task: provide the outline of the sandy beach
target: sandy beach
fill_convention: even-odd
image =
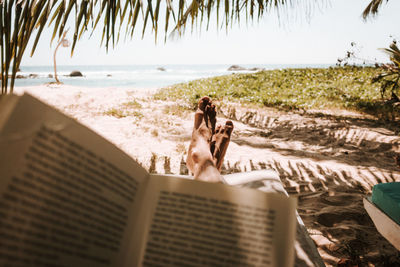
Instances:
[[[400,169],[394,159],[400,151],[399,127],[394,124],[385,124],[374,118],[362,114],[338,110],[330,111],[285,112],[269,108],[241,108],[233,104],[216,102],[218,107],[218,122],[223,123],[228,119],[233,120],[235,127],[231,143],[225,158],[223,173],[240,172],[261,169],[273,169],[278,172],[285,187],[289,194],[298,196],[299,202],[298,211],[327,266],[336,266],[339,261],[347,265],[341,266],[400,266],[400,253],[378,233],[362,205],[362,198],[371,191],[373,185],[382,182],[400,181]],[[162,173],[187,174],[185,163],[186,153],[189,145],[193,121],[193,113],[183,103],[156,101],[152,99],[153,90],[133,90],[116,88],[81,88],[64,85],[43,86],[24,88],[15,88],[14,92],[18,94],[28,92],[76,119],[113,143],[135,159],[151,172]]]

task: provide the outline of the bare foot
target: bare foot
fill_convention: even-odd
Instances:
[[[216,120],[216,114],[215,105],[213,105],[211,99],[208,97],[202,97],[199,101],[198,105],[198,109],[196,110],[194,122],[194,131],[199,128],[202,122],[205,122],[207,128],[211,129],[212,134],[213,134],[215,130]]]
[[[215,130],[216,116],[215,106],[211,102],[210,98],[204,97],[199,102],[198,109],[195,114],[194,125],[191,142],[188,153],[187,161],[186,163],[189,170],[193,174],[195,179],[212,182],[220,182],[220,174],[215,165],[215,161],[211,153],[210,146],[212,136]]]
[[[219,125],[216,129],[214,134],[212,138],[210,149],[215,163],[218,170],[220,171],[230,140],[231,134],[233,130],[233,124],[231,120],[227,121],[226,122],[224,126]]]

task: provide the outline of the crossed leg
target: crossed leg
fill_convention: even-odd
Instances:
[[[188,168],[193,174],[195,179],[211,182],[221,182],[220,171],[227,148],[229,144],[230,138],[233,128],[233,124],[231,121],[227,121],[225,125],[216,127],[216,114],[215,107],[212,103],[211,99],[207,97],[203,97],[199,102],[197,111],[195,112],[194,126],[186,164]]]

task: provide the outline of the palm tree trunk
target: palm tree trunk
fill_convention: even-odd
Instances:
[[[56,54],[58,50],[58,49],[62,43],[63,44],[66,40],[65,39],[67,33],[69,29],[67,29],[63,34],[61,39],[59,41],[54,53],[54,77],[55,79],[57,84],[58,84],[62,83],[58,80],[57,74],[56,63]]]
[[[58,49],[62,42],[62,39],[58,44],[55,50],[54,55],[54,77],[56,81],[56,83],[60,84],[61,83],[58,79],[57,75],[56,60],[56,54]]]

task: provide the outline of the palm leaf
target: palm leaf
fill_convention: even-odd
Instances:
[[[392,62],[396,64],[398,68],[399,66],[400,68],[400,50],[397,46],[396,43],[392,43],[389,47],[390,48],[384,48],[379,50],[381,50],[387,54],[388,54]]]
[[[378,12],[380,7],[385,0],[372,0],[364,10],[362,14],[362,16],[365,20],[366,18],[372,15],[376,15]],[[388,2],[388,0],[385,1]]]

